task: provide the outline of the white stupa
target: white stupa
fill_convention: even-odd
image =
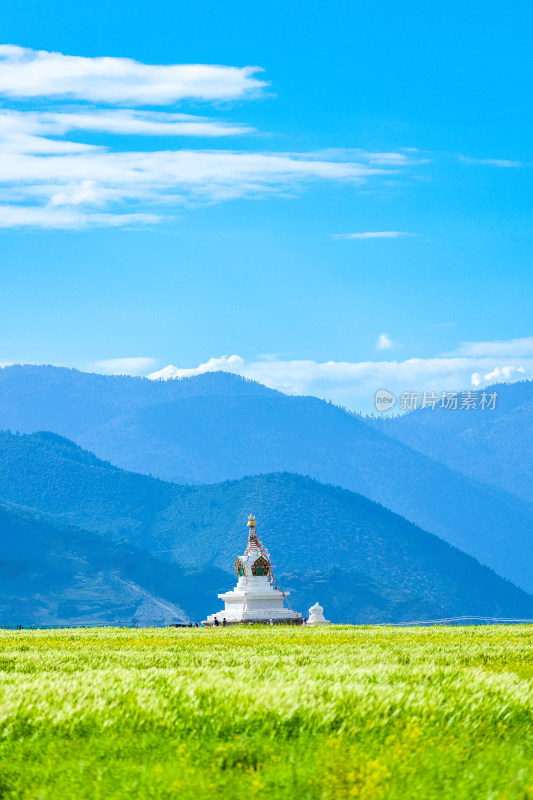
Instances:
[[[221,625],[225,618],[227,624],[236,624],[242,622],[250,622],[301,623],[303,616],[284,606],[284,600],[289,593],[281,591],[274,582],[270,557],[267,550],[261,543],[257,535],[255,517],[251,514],[248,521],[249,532],[246,552],[235,560],[235,570],[238,577],[237,584],[233,590],[217,596],[226,603],[224,610],[209,616],[203,624],[210,626],[215,624],[215,617]]]
[[[309,615],[307,623],[309,625],[325,624],[329,624],[329,620],[324,619],[324,610],[322,606],[317,602],[309,610]]]

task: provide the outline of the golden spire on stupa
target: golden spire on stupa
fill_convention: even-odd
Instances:
[[[250,549],[257,550],[261,550],[261,545],[257,535],[255,518],[253,514],[250,514],[248,520],[247,525],[249,529],[248,538],[248,547],[247,549],[250,553]]]

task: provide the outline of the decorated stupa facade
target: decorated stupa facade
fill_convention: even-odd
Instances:
[[[234,590],[217,596],[225,603],[225,609],[208,616],[205,625],[215,625],[215,619],[222,625],[224,618],[227,624],[234,624],[245,622],[301,623],[302,619],[301,615],[285,606],[285,599],[289,593],[281,591],[276,585],[273,577],[271,560],[268,552],[259,539],[253,514],[251,514],[247,523],[249,530],[246,552],[235,560],[235,570],[238,579]]]

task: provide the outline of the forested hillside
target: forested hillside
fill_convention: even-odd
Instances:
[[[0,427],[25,433],[45,429],[67,436],[99,456],[123,468],[185,483],[204,483],[283,471],[311,476],[324,483],[337,485],[368,497],[467,552],[526,589],[533,590],[533,513],[517,497],[477,483],[420,453],[343,410],[312,397],[290,397],[234,375],[214,373],[181,380],[151,382],[145,379],[96,375],[51,367],[23,366],[0,369]]]
[[[499,384],[485,389],[486,393],[497,392],[497,400],[493,410],[448,410],[439,408],[419,410],[397,417],[366,420],[374,429],[393,437],[414,449],[462,473],[470,478],[506,491],[533,506],[533,381],[524,381],[510,384]]]
[[[128,545],[119,545],[95,534],[4,504],[0,504],[0,625],[39,625],[117,623],[140,624],[167,623],[199,619],[224,585],[224,573],[212,568],[200,574],[187,572],[175,564],[164,561]]]
[[[470,557],[372,501],[348,491],[293,474],[262,475],[206,486],[178,486],[143,475],[128,473],[98,459],[62,437],[50,433],[18,436],[3,432],[0,436],[0,498],[53,518],[62,525],[74,525],[101,536],[106,546],[127,545],[185,570],[226,570],[226,589],[233,583],[233,561],[246,545],[246,518],[252,510],[256,515],[260,533],[270,551],[280,584],[289,591],[295,608],[305,611],[317,599],[331,608],[337,621],[381,621],[461,614],[533,616],[533,599]],[[170,597],[190,614],[187,593],[201,587],[201,579],[184,587],[178,582],[174,595],[162,587],[159,597]],[[216,610],[218,602],[210,579],[211,610]],[[106,568],[108,556],[101,555],[102,566]],[[149,591],[157,592],[157,576]]]

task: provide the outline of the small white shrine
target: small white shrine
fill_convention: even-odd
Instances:
[[[309,610],[309,616],[307,621],[307,625],[329,624],[329,620],[324,619],[324,610],[322,606],[317,602]]]
[[[221,625],[225,619],[227,624],[235,624],[243,622],[290,623],[302,624],[302,615],[284,606],[284,601],[289,593],[281,590],[276,586],[273,578],[271,560],[268,552],[257,537],[255,517],[251,514],[248,521],[249,532],[246,552],[235,560],[235,570],[238,577],[237,584],[233,590],[217,596],[226,603],[224,610],[209,616],[203,624],[209,626],[215,625],[215,618]]]

